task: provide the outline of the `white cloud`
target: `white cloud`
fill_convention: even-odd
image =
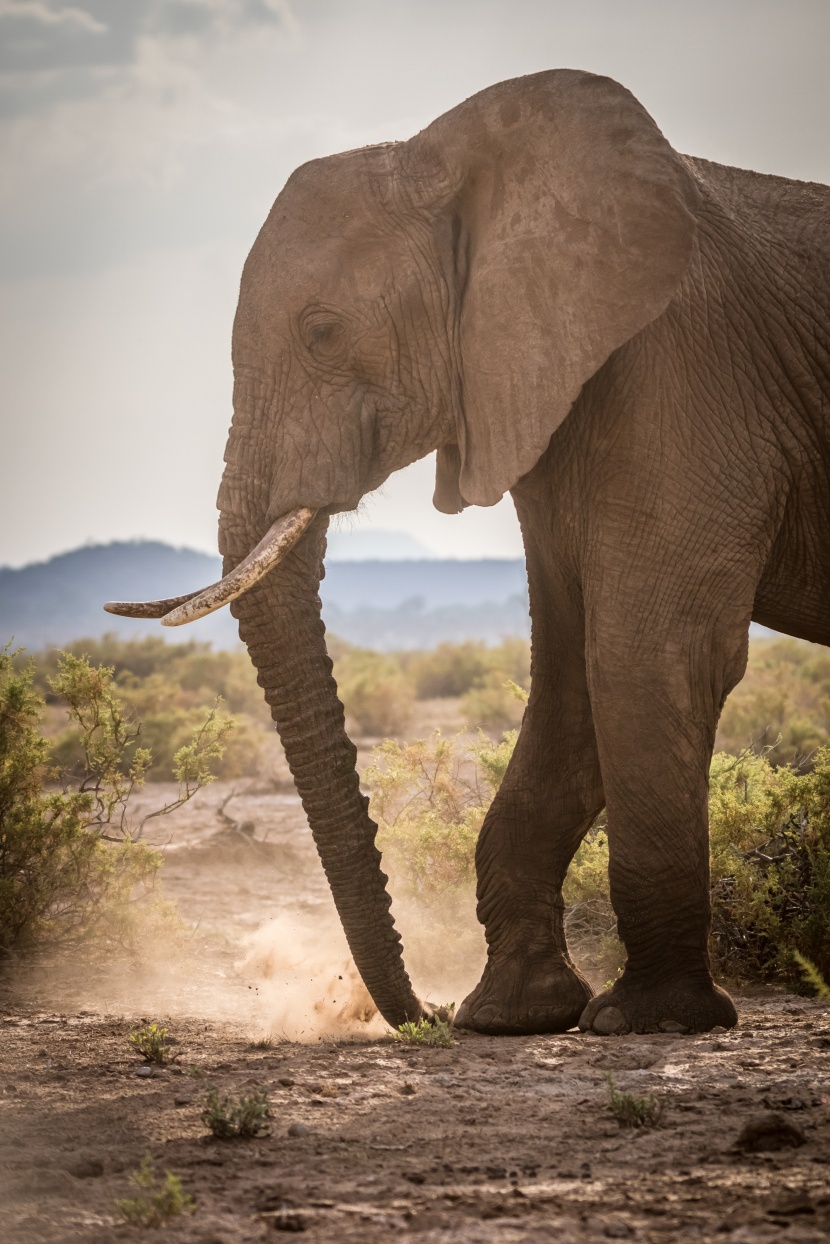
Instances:
[[[94,17],[91,13],[72,6],[52,8],[41,0],[0,0],[0,18],[8,16],[22,18],[46,25],[77,25],[92,33],[103,33],[107,28],[105,24]]]

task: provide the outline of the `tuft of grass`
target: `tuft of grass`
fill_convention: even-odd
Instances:
[[[806,983],[812,987],[817,997],[824,1001],[830,1001],[830,987],[815,964],[799,951],[793,950],[793,957],[800,969]]]
[[[275,1044],[274,1036],[269,1033],[253,1039],[248,1044],[248,1048],[252,1050],[268,1050],[273,1048]]]
[[[168,1040],[168,1029],[153,1023],[142,1028],[136,1029],[129,1034],[129,1040],[134,1051],[142,1056],[146,1061],[160,1066],[172,1061]]]
[[[131,1182],[139,1189],[137,1196],[116,1201],[116,1209],[129,1225],[144,1228],[159,1228],[180,1214],[193,1212],[196,1205],[195,1200],[183,1191],[180,1178],[165,1170],[163,1179],[156,1174],[152,1156],[147,1153],[138,1170],[130,1175]]]
[[[612,1074],[608,1072],[605,1077],[608,1085],[608,1108],[614,1116],[621,1127],[638,1128],[655,1127],[658,1123],[663,1111],[663,1101],[655,1095],[640,1097],[618,1090],[615,1085]]]
[[[216,1089],[211,1088],[207,1095],[201,1118],[215,1138],[222,1140],[257,1137],[267,1132],[272,1113],[266,1090],[258,1088],[249,1094],[243,1094],[238,1097],[228,1096],[220,1097]]]
[[[392,1034],[395,1039],[410,1045],[416,1045],[436,1047],[450,1047],[456,1044],[450,1023],[437,1017],[434,1021],[423,1019],[416,1022],[406,1022],[400,1025]]]

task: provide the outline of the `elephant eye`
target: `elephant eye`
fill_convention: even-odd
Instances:
[[[312,356],[322,361],[334,361],[345,355],[346,339],[345,328],[341,322],[329,319],[316,319],[307,323],[304,327],[304,334],[307,347]]]

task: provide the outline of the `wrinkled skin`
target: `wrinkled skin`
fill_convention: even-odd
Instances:
[[[228,570],[244,556],[275,518],[298,505],[323,511],[286,561],[233,606],[286,748],[357,964],[384,1017],[393,1024],[422,1013],[405,973],[374,840],[327,657],[318,599],[327,515],[350,509],[394,471],[437,448],[436,506],[448,512],[513,494],[526,545],[532,620],[532,691],[513,760],[481,834],[477,853],[478,909],[489,943],[486,972],[456,1017],[466,1027],[497,1033],[560,1031],[575,1025],[601,1032],[731,1026],[736,1016],[730,997],[712,983],[709,960],[707,774],[720,709],[745,669],[749,620],[817,642],[830,643],[830,190],[678,157],[634,98],[609,79],[560,70],[494,86],[447,114],[414,139],[319,160],[296,171],[277,200],[245,267],[234,334],[235,410],[220,498],[220,536]],[[619,982],[596,999],[569,959],[562,924],[561,881],[582,838],[603,805],[608,809],[612,898],[629,959]]]

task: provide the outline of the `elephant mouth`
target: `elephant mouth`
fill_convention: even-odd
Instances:
[[[115,615],[136,618],[159,618],[164,626],[180,626],[214,612],[244,594],[273,569],[294,546],[309,526],[317,513],[316,509],[301,506],[280,516],[272,525],[264,537],[238,565],[218,582],[183,596],[145,602],[110,601],[103,606],[106,611]]]

